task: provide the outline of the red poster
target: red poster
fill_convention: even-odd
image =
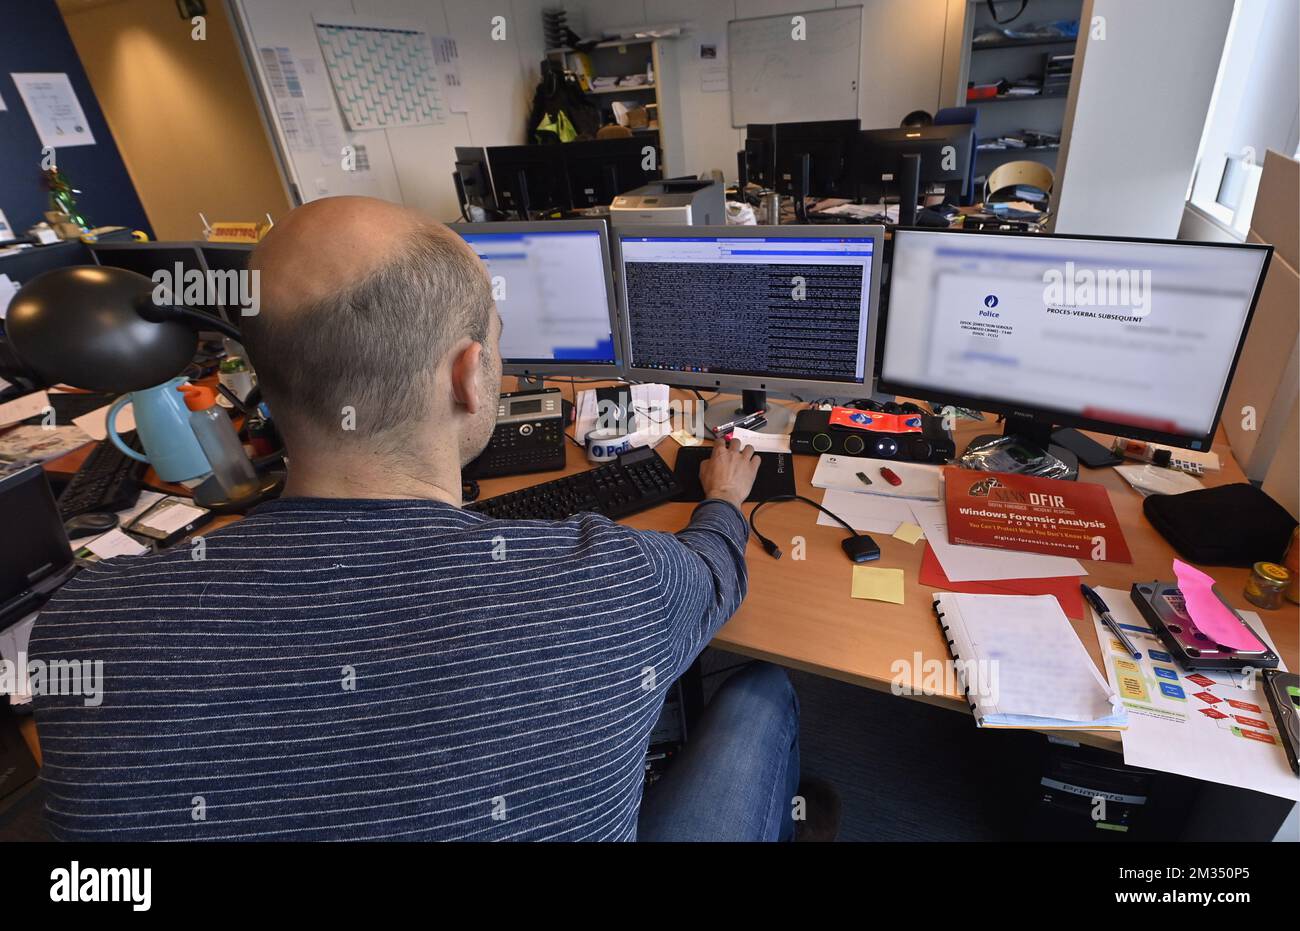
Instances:
[[[1132,560],[1105,488],[1097,484],[1049,479],[1021,475],[946,468],[944,473],[949,542],[986,546],[1084,559],[1128,563]]]

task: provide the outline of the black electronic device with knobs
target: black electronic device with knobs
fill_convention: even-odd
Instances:
[[[565,421],[562,397],[557,388],[501,394],[496,425],[486,450],[462,469],[462,479],[476,479],[564,469],[566,464]]]
[[[913,462],[946,463],[955,457],[956,447],[950,431],[944,429],[940,418],[930,415],[922,415],[922,430],[918,432],[880,432],[830,425],[831,411],[805,410],[797,414],[791,437],[791,452],[799,454],[819,455],[824,453]]]

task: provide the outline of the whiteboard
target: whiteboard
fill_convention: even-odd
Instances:
[[[738,129],[752,123],[799,122],[858,118],[862,6],[854,6],[749,19],[732,20],[728,24],[728,49],[732,126]],[[793,17],[802,17],[803,38],[793,37],[797,26]]]
[[[402,199],[386,131],[350,132],[340,113],[317,36],[313,15],[345,16],[353,12],[349,0],[233,0],[229,5],[237,36],[241,43],[281,164],[290,186],[291,202],[295,205],[327,196],[347,194],[376,197],[400,203]],[[356,156],[345,169],[342,148],[349,145]]]

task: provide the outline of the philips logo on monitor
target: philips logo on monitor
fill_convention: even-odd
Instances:
[[[1043,299],[1050,313],[1105,319],[1130,320],[1141,320],[1151,313],[1151,291],[1152,273],[1150,269],[1107,268],[1082,268],[1067,260],[1063,268],[1046,268],[1043,273],[1044,292]],[[1083,307],[1107,307],[1121,309],[1120,313],[1101,313],[1079,309]]]

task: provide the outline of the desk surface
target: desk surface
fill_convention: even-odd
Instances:
[[[899,605],[850,598],[852,564],[841,551],[842,528],[817,525],[815,510],[793,501],[764,507],[761,527],[788,555],[775,561],[751,538],[747,553],[750,571],[749,593],[738,612],[713,639],[716,647],[881,691],[889,691],[895,675],[890,666],[898,659],[949,659],[931,608],[933,590],[917,582],[924,544],[909,545],[888,535],[874,534],[882,555],[873,565],[905,570],[905,604]],[[1113,469],[1083,470],[1080,479],[1106,486],[1134,560],[1132,564],[1084,561],[1087,584],[1127,590],[1133,582],[1172,578],[1172,560],[1176,554],[1141,513],[1142,498]],[[1297,668],[1299,608],[1289,602],[1278,611],[1258,611],[1289,669]],[[669,503],[625,519],[624,523],[642,529],[674,531],[685,525],[694,504]],[[1250,570],[1206,566],[1226,598],[1237,608],[1257,611],[1241,595]],[[1215,442],[1224,468],[1204,476],[1206,486],[1245,481],[1225,442]],[[558,473],[481,481],[481,496],[490,497],[555,477]],[[988,422],[962,421],[956,431],[959,452],[979,433],[1000,432]],[[818,457],[793,456],[798,490],[807,494]],[[1118,750],[1119,736],[1114,732],[1070,732],[1073,740]],[[1101,659],[1091,621],[1071,621],[1100,670]],[[954,693],[912,698],[970,713],[967,704]],[[582,451],[570,445],[566,473],[590,467]],[[806,559],[791,560],[789,541],[797,535],[806,539]],[[679,446],[667,438],[656,449],[671,466]],[[810,497],[820,501],[821,493],[814,489]]]
[[[931,611],[932,590],[917,581],[924,544],[910,545],[886,535],[874,535],[882,551],[876,566],[902,568],[905,573],[905,602],[902,606],[850,598],[852,566],[840,547],[843,529],[818,525],[814,509],[794,502],[767,506],[763,511],[762,530],[788,552],[790,539],[800,535],[806,539],[806,559],[773,559],[752,538],[749,545],[750,591],[740,609],[712,641],[716,647],[877,690],[889,692],[894,675],[890,667],[897,659],[947,660],[948,654]],[[1106,486],[1134,560],[1132,564],[1085,562],[1088,584],[1127,590],[1133,581],[1172,578],[1173,550],[1142,516],[1141,498],[1113,469],[1083,470],[1080,479]],[[1259,612],[1289,669],[1300,667],[1297,657],[1299,609],[1289,602],[1282,610]],[[490,497],[591,467],[581,450],[569,443],[566,472],[492,479],[480,481],[482,497]],[[686,524],[694,504],[670,503],[627,518],[624,523],[642,529],[676,531]],[[1208,567],[1225,597],[1237,608],[1255,610],[1241,595],[1250,570]],[[1214,444],[1224,468],[1203,477],[1207,486],[1244,481],[1244,476],[1223,441]],[[1071,739],[1117,750],[1120,738],[1113,732],[1070,732]],[[808,491],[816,456],[793,456],[798,490]],[[1085,647],[1100,667],[1100,656],[1091,621],[1072,621]],[[911,697],[969,714],[968,706],[954,693]],[[965,421],[956,430],[959,451],[976,434],[996,431],[988,424]],[[46,464],[52,472],[74,471],[86,453],[78,451]],[[679,446],[666,438],[657,450],[671,466]],[[34,734],[29,724],[26,735],[35,750]]]

